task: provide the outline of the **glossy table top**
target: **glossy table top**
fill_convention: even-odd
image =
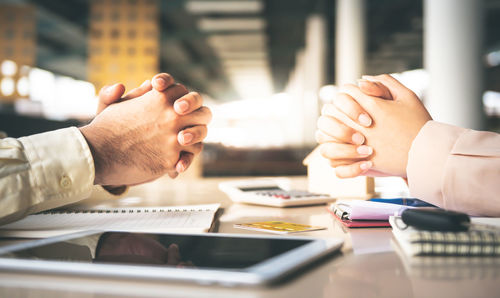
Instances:
[[[83,205],[122,206],[146,206],[221,203],[222,213],[219,217],[215,232],[224,233],[255,234],[260,233],[232,227],[236,223],[276,220],[327,227],[326,230],[295,234],[299,236],[328,237],[341,237],[345,242],[342,251],[292,276],[282,283],[271,287],[237,288],[226,288],[218,286],[205,286],[183,283],[173,283],[46,275],[6,272],[0,272],[0,297],[59,297],[63,296],[80,297],[138,296],[145,297],[348,297],[500,297],[500,268],[498,260],[479,259],[471,260],[466,258],[458,259],[435,258],[419,259],[408,259],[398,253],[390,228],[344,229],[326,210],[326,205],[288,208],[279,208],[237,204],[233,204],[225,194],[218,190],[218,183],[232,179],[215,178],[203,179],[181,179],[171,180],[163,178],[152,183],[132,188],[124,198],[111,198],[104,192],[95,193],[93,198],[85,201]],[[303,177],[291,178],[294,188],[305,189],[307,180]],[[10,241],[0,239],[0,245],[7,245]]]

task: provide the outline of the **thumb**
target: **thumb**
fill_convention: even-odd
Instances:
[[[388,100],[392,100],[393,98],[391,93],[387,87],[383,84],[379,82],[371,81],[365,79],[361,79],[359,80],[358,81],[358,85],[362,92],[369,96],[378,97]]]
[[[119,101],[125,90],[125,86],[123,84],[117,83],[117,84],[105,86],[100,90],[98,97],[99,101],[98,102],[97,114],[98,114],[103,111],[106,107],[118,101]]]
[[[388,74],[381,74],[383,75],[371,76],[362,76],[363,79],[380,84],[384,85],[389,91],[392,95],[392,99],[395,100],[405,99],[407,97],[405,96],[401,96],[407,94],[409,89],[406,87],[400,82],[390,75]]]

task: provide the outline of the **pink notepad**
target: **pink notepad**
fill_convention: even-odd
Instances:
[[[348,227],[389,227],[390,225],[388,221],[389,217],[395,215],[399,215],[401,212],[410,207],[402,205],[361,200],[341,200],[331,204],[328,208],[328,211],[333,214],[335,218],[339,220],[344,225]]]
[[[388,221],[384,220],[352,220],[342,219],[337,216],[330,208],[331,207],[327,207],[328,212],[330,212],[333,217],[345,226],[350,228],[354,228],[375,227],[390,227],[390,223]]]

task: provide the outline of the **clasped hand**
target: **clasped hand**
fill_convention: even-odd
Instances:
[[[316,133],[316,139],[320,145],[320,151],[323,156],[330,160],[331,166],[336,168],[336,175],[342,178],[355,177],[360,175],[375,176],[398,176],[406,178],[406,169],[409,150],[414,139],[424,124],[432,119],[420,100],[415,94],[390,75],[381,75],[377,76],[364,76],[362,80],[358,80],[358,86],[350,84],[344,86],[331,104],[327,104],[323,107],[322,114],[318,121],[318,129]]]
[[[207,131],[206,125],[211,121],[211,111],[206,107],[202,106],[203,100],[197,92],[189,92],[183,85],[175,84],[173,78],[167,74],[159,74],[150,81],[144,82],[140,87],[133,90],[123,97],[124,87],[121,83],[102,89],[99,98],[98,114],[89,125],[80,128],[91,150],[95,168],[95,184],[112,186],[121,185],[135,185],[153,180],[165,174],[169,174],[173,178],[188,167],[195,155],[199,154],[202,149],[202,140],[206,137]]]

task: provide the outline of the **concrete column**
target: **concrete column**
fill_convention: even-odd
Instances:
[[[316,124],[320,113],[319,100],[319,89],[325,84],[326,66],[326,43],[327,39],[326,22],[323,16],[319,15],[311,15],[306,19],[305,36],[304,67],[305,75],[303,101],[304,125],[304,142],[307,144],[316,144],[315,138]]]
[[[425,0],[424,5],[424,64],[429,74],[430,86],[424,101],[431,114],[435,120],[469,128],[483,129],[482,95],[483,91],[483,68],[481,60],[483,42],[482,38],[483,30],[483,16],[482,1],[474,0]]]
[[[364,73],[365,61],[365,24],[366,20],[365,11],[365,0],[336,0],[336,28],[335,47],[336,51],[335,64],[335,69],[336,85],[355,82]]]
[[[338,86],[347,83],[354,83],[364,74],[365,64],[365,42],[366,38],[365,27],[366,18],[365,9],[365,0],[336,0],[336,24],[335,47],[336,56],[335,59],[335,79]],[[330,174],[326,171],[318,173],[309,166],[309,176],[310,190],[315,183],[324,183],[331,189],[326,192],[341,197],[351,197],[364,198],[371,197],[374,192],[374,178],[363,176],[347,179],[342,179],[338,178],[333,174],[334,170],[328,165],[328,161],[322,158],[320,162],[322,167],[330,168]],[[318,177],[327,177],[326,182],[319,179]]]
[[[295,146],[303,146],[305,143],[305,115],[303,107],[305,84],[305,73],[304,66],[305,62],[304,50],[301,50],[296,53],[294,69],[290,73],[289,81],[284,91],[291,96],[290,109],[290,115],[286,124],[287,137],[290,141],[290,145]]]

